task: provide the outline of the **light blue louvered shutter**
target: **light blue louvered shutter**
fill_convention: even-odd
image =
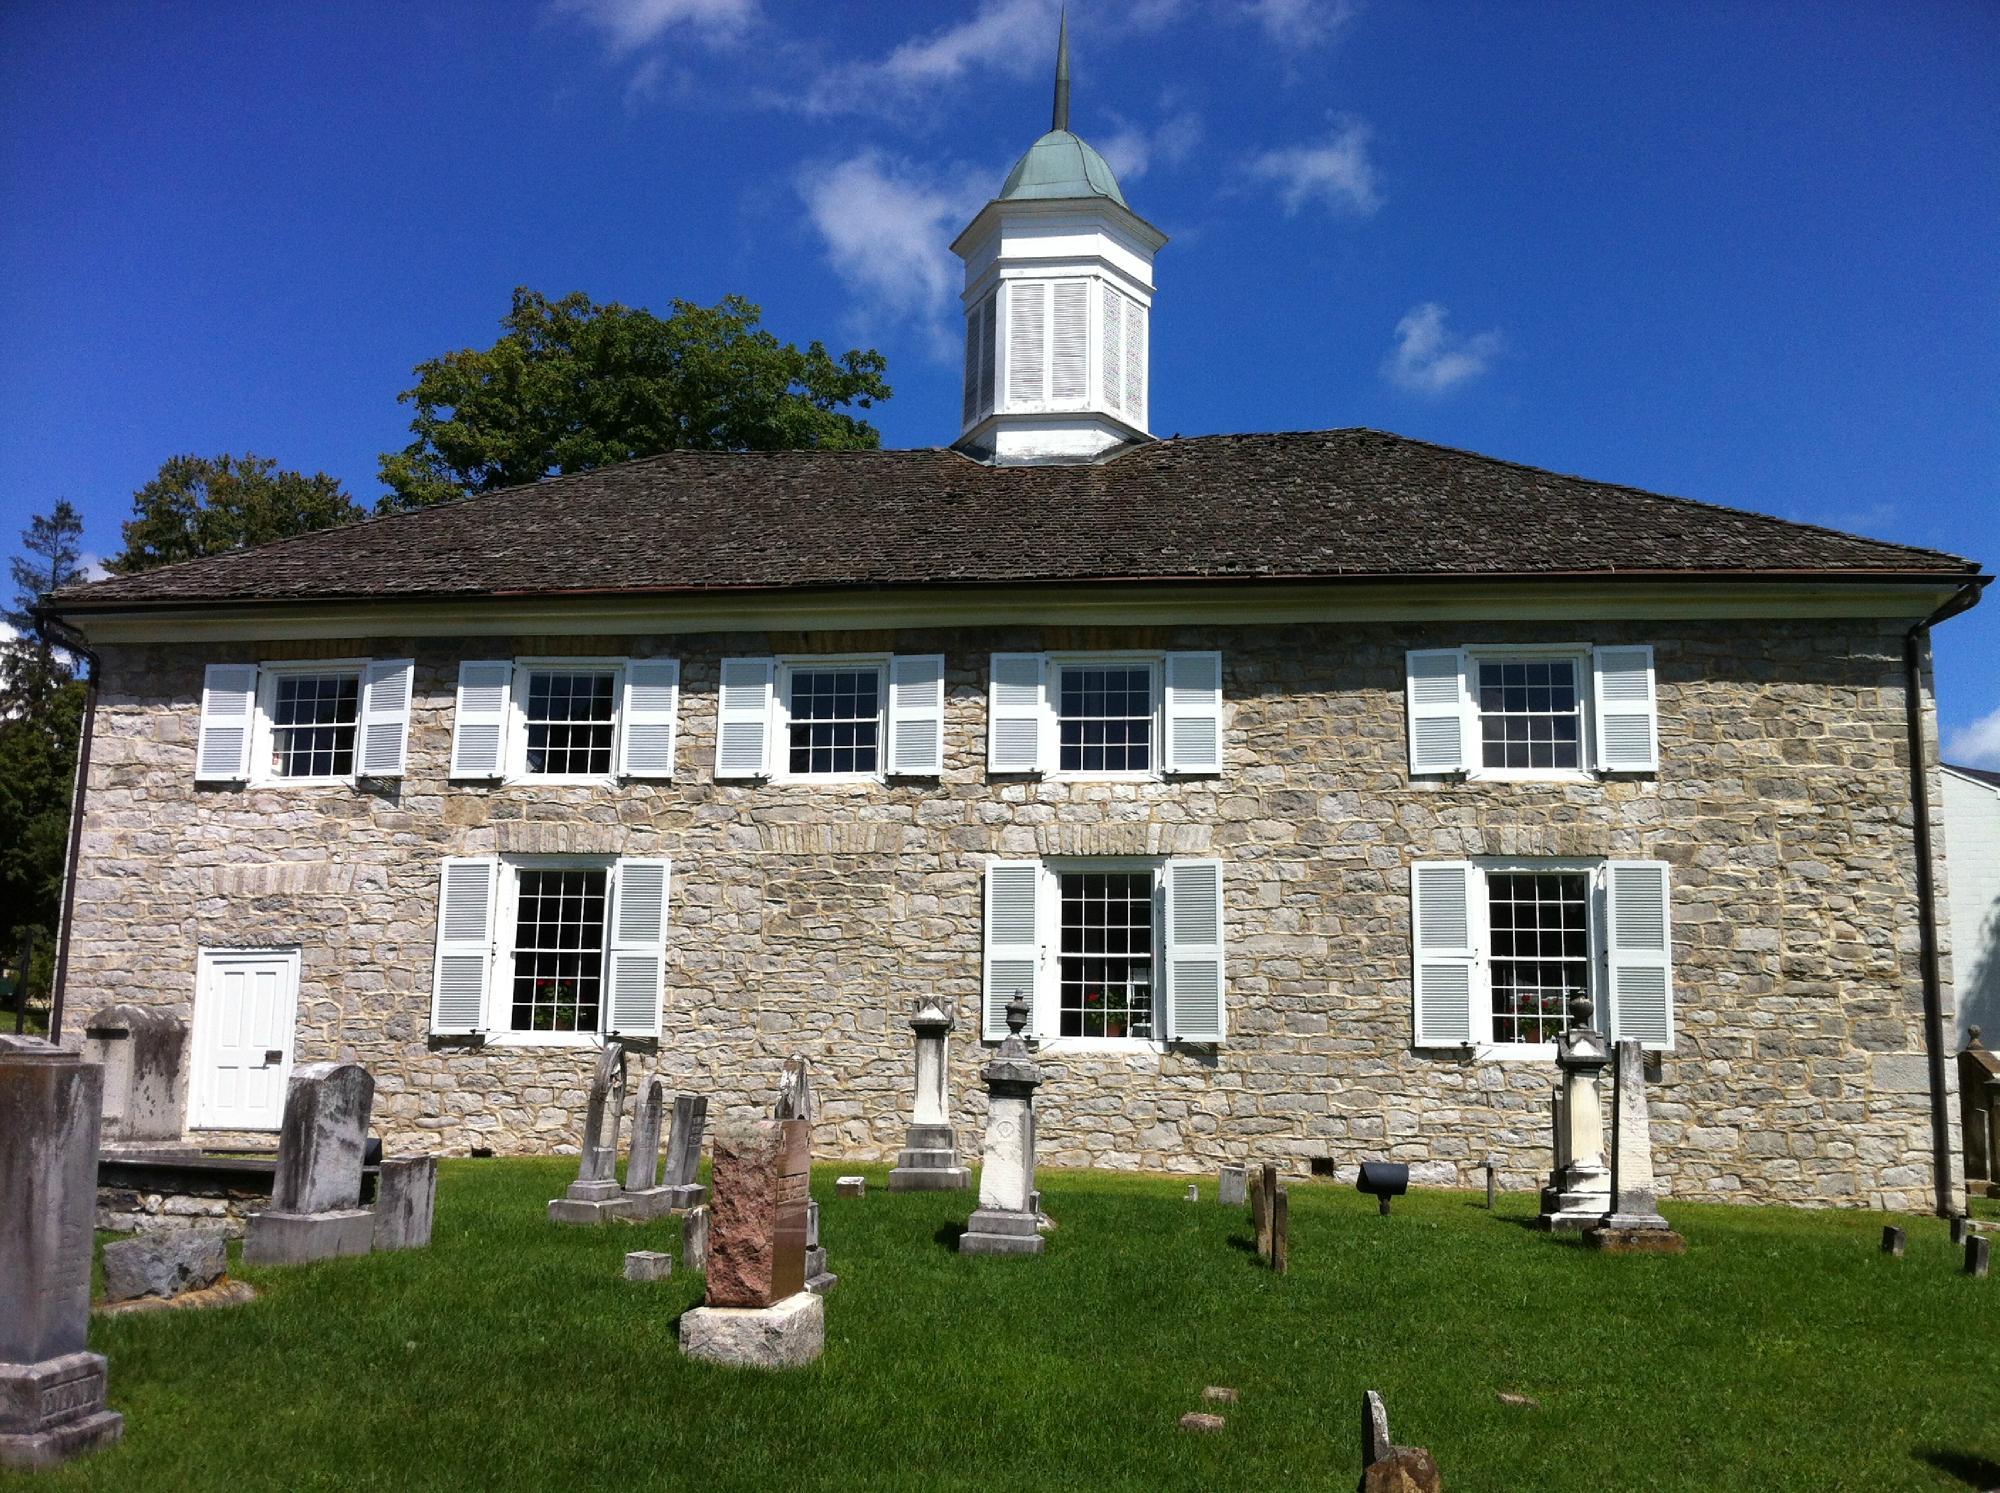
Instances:
[[[632,659],[625,661],[620,729],[621,747],[620,774],[629,777],[671,778],[674,771],[680,667],[677,659]]]
[[[1220,651],[1168,652],[1164,664],[1165,771],[1178,774],[1219,774],[1223,765],[1222,722],[1222,667]]]
[[[768,657],[723,658],[720,669],[715,777],[720,778],[755,778],[769,775],[769,739],[773,698],[774,660]]]
[[[503,774],[505,730],[510,701],[513,665],[508,661],[463,661],[460,666],[455,703],[451,777],[467,779],[497,779]]]
[[[666,858],[625,857],[617,861],[610,947],[610,995],[608,1029],[612,1035],[656,1036],[660,1033],[664,980],[664,943],[666,935],[670,864]]]
[[[499,865],[492,857],[446,858],[441,869],[431,1030],[440,1035],[469,1034],[483,1029],[493,950],[493,924]]]
[[[1421,862],[1411,867],[1413,955],[1414,1045],[1421,1047],[1452,1047],[1469,1045],[1474,1039],[1476,897],[1482,878],[1469,862]]]
[[[371,779],[404,776],[413,692],[413,659],[371,660],[364,668],[360,730],[359,775]]]
[[[895,776],[936,777],[943,771],[944,659],[942,655],[898,655],[890,659],[888,774]]]
[[[988,706],[988,773],[1029,773],[1045,771],[1042,752],[1047,656],[1035,653],[994,653],[990,662]]]
[[[1001,1040],[1008,1035],[1006,1006],[1018,995],[1026,999],[1030,1010],[1029,1032],[1033,1031],[1034,1011],[1041,956],[1038,911],[1042,869],[1037,861],[994,861],[987,865],[985,880],[985,930],[983,959],[982,1036],[987,1040]]]
[[[205,670],[199,718],[195,780],[200,781],[244,782],[250,775],[250,760],[259,673],[257,665],[209,665]]]
[[[1597,768],[1607,772],[1652,772],[1658,769],[1657,710],[1653,648],[1649,645],[1601,646],[1593,650],[1594,701],[1596,718]]]
[[[1410,774],[1415,775],[1454,773],[1470,770],[1473,751],[1470,702],[1466,678],[1467,660],[1464,650],[1414,650],[1407,653],[1407,700]]]
[[[1663,861],[1610,861],[1606,863],[1606,954],[1609,1003],[1609,1035],[1615,1040],[1637,1040],[1650,1050],[1671,1050],[1674,1036],[1671,963],[1669,869]]]
[[[1226,1033],[1223,952],[1222,865],[1218,859],[1173,859],[1166,863],[1164,878],[1166,941],[1165,976],[1165,1037],[1173,1042],[1219,1043]]]

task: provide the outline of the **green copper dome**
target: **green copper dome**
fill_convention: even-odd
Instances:
[[[1044,135],[1014,165],[999,194],[999,200],[1106,198],[1129,210],[1112,170],[1095,148],[1066,129],[1055,129]]]

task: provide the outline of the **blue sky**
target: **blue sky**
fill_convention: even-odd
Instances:
[[[1111,157],[1133,205],[1173,237],[1158,262],[1153,417],[1157,433],[1370,425],[1549,467],[1954,550],[2000,566],[2000,7],[1986,2],[1772,5],[1418,4],[1402,0],[1084,0],[1073,9],[1074,127]],[[944,245],[1047,122],[1054,16],[1051,0],[925,6],[740,0],[544,0],[531,4],[15,4],[0,24],[0,518],[5,540],[59,495],[80,505],[94,550],[112,550],[132,493],[173,453],[253,450],[377,496],[376,455],[405,443],[411,366],[450,348],[490,343],[513,285],[645,305],[746,293],[781,337],[882,348],[897,393],[878,420],[890,445],[942,444],[956,436],[956,265]],[[1947,750],[2000,764],[2000,594],[1937,635]]]

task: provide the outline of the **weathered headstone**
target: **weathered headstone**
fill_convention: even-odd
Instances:
[[[627,1062],[623,1044],[611,1040],[600,1052],[588,1096],[578,1178],[569,1185],[563,1198],[549,1201],[547,1215],[550,1221],[573,1224],[599,1224],[618,1217],[624,1212],[622,1190],[616,1178],[618,1136],[626,1090]]]
[[[1570,1001],[1571,1026],[1556,1042],[1556,1063],[1562,1074],[1554,1105],[1555,1163],[1548,1186],[1543,1189],[1538,1225],[1545,1230],[1572,1231],[1594,1227],[1611,1206],[1609,1170],[1605,1163],[1601,1075],[1611,1058],[1605,1037],[1590,1026],[1594,1008],[1588,998],[1580,996]]]
[[[295,1068],[290,1078],[282,1119],[270,1209],[249,1216],[242,1255],[248,1264],[288,1264],[370,1253],[374,1230],[373,1212],[359,1207],[374,1081],[365,1068],[355,1063],[317,1063]]]
[[[1490,1212],[1495,1210],[1497,1203],[1497,1167],[1495,1162],[1489,1158],[1484,1164],[1486,1199],[1486,1209]]]
[[[1224,1206],[1242,1207],[1245,1203],[1247,1192],[1247,1166],[1239,1163],[1222,1164],[1219,1173],[1219,1202]]]
[[[866,1196],[866,1178],[859,1175],[844,1175],[836,1178],[836,1198],[858,1199]]]
[[[1211,1412],[1186,1412],[1180,1418],[1178,1424],[1181,1429],[1201,1433],[1212,1433],[1224,1430],[1226,1423],[1225,1417]]]
[[[636,1221],[649,1220],[663,1215],[672,1209],[672,1194],[659,1184],[661,1132],[665,1119],[665,1087],[659,1076],[652,1076],[641,1085],[628,1153],[622,1204],[623,1216]]]
[[[1272,1212],[1272,1241],[1271,1266],[1275,1273],[1283,1274],[1289,1271],[1289,1206],[1287,1189],[1280,1187],[1275,1190]]]
[[[1950,1243],[1955,1247],[1961,1247],[1970,1233],[1968,1215],[1954,1213],[1949,1218]]]
[[[698,1184],[697,1178],[706,1125],[707,1103],[706,1096],[676,1095],[668,1141],[667,1158],[663,1184],[669,1195],[669,1208],[675,1211],[694,1208],[707,1200],[707,1189]]]
[[[1033,1095],[1042,1075],[1022,1036],[1029,1008],[1019,995],[1006,1006],[1009,1034],[982,1073],[988,1089],[988,1112],[983,1148],[979,1203],[957,1245],[959,1252],[975,1254],[1041,1254],[1044,1247],[1036,1204]]]
[[[1362,1419],[1362,1449],[1363,1471],[1359,1485],[1360,1493],[1442,1493],[1442,1480],[1433,1458],[1426,1448],[1396,1446],[1391,1442],[1386,1409],[1378,1393],[1368,1390],[1363,1396]]]
[[[803,1289],[810,1155],[808,1120],[798,1119],[730,1121],[716,1133],[708,1223],[705,1305],[682,1314],[679,1341],[683,1354],[713,1362],[775,1369],[799,1366],[817,1359],[825,1343],[822,1298]]]
[[[809,1124],[815,1119],[815,1099],[810,1077],[809,1064],[803,1055],[795,1054],[783,1064],[778,1092],[772,1116],[779,1120],[801,1120]]]
[[[104,1110],[102,1138],[105,1142],[150,1143],[179,1141],[183,1131],[185,1099],[182,1065],[187,1038],[187,1025],[163,1011],[120,1003],[97,1011],[85,1021],[83,1051],[84,1059],[100,1063],[104,1071]]]
[[[1638,1040],[1624,1039],[1616,1044],[1612,1189],[1612,1205],[1599,1222],[1585,1233],[1586,1242],[1593,1248],[1614,1253],[1685,1253],[1686,1243],[1657,1211],[1642,1049]]]
[[[669,1253],[657,1251],[635,1251],[626,1253],[624,1267],[624,1278],[629,1281],[646,1282],[670,1278],[672,1270],[672,1258]]]
[[[1186,1201],[1195,1202],[1199,1200],[1199,1195],[1198,1184],[1190,1182],[1187,1185],[1186,1191],[1184,1196]]]
[[[805,1261],[806,1289],[820,1295],[825,1294],[838,1284],[839,1277],[831,1272],[827,1263],[827,1253],[821,1242],[821,1210],[817,1201],[809,1201],[807,1215],[806,1250]]]
[[[123,1416],[106,1408],[106,1359],[87,1350],[98,1144],[102,1114],[102,1069],[50,1043],[26,1036],[0,1035],[0,1467],[47,1467],[112,1443],[122,1435]]]
[[[1981,1039],[1981,1027],[1971,1026],[1966,1047],[1957,1056],[1957,1069],[1966,1188],[1970,1196],[2000,1197],[2000,1054],[1985,1048]]]
[[[1964,1274],[1976,1278],[1984,1278],[1989,1274],[1991,1242],[1984,1234],[1974,1234],[1967,1238],[1964,1245]]]
[[[934,1190],[967,1190],[971,1171],[960,1163],[956,1133],[949,1118],[947,1043],[955,1019],[939,999],[916,1001],[909,1023],[915,1035],[915,1091],[912,1120],[888,1182],[891,1191]]]
[[[429,1246],[433,1230],[438,1159],[434,1156],[384,1158],[379,1164],[372,1246],[378,1253]]]
[[[1275,1198],[1277,1187],[1277,1170],[1275,1165],[1267,1163],[1260,1166],[1252,1197],[1253,1221],[1255,1228],[1255,1247],[1259,1259],[1268,1263],[1272,1257]]]
[[[694,1206],[682,1218],[682,1256],[686,1268],[692,1271],[705,1272],[707,1267],[709,1208],[705,1203]]]
[[[206,1289],[220,1279],[226,1268],[227,1236],[219,1230],[171,1229],[147,1233],[106,1243],[102,1255],[106,1301],[117,1302],[149,1296],[170,1299],[189,1291]]]
[[[1885,1225],[1882,1232],[1881,1249],[1883,1253],[1898,1257],[1904,1256],[1906,1249],[1906,1234],[1903,1228],[1891,1225]]]

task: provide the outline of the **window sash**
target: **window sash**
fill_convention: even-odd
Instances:
[[[606,1008],[612,872],[608,866],[511,866],[507,955],[503,968],[506,987],[500,994],[505,1022],[494,1025],[511,1034],[594,1034],[603,1031]],[[532,930],[523,930],[522,912],[531,910],[537,918]],[[550,1025],[537,1025],[536,1016],[544,1006],[551,1012]],[[529,1007],[525,1025],[520,1008]],[[527,1000],[522,999],[525,979]]]
[[[1604,979],[1604,862],[1598,859],[1513,857],[1473,859],[1475,882],[1469,912],[1474,921],[1474,985],[1471,1014],[1474,1049],[1487,1057],[1545,1060],[1554,1056],[1554,1037],[1544,1041],[1502,1041],[1497,1034],[1495,967],[1500,964],[1569,963],[1567,955],[1563,960],[1496,955],[1492,912],[1493,878],[1500,876],[1581,876],[1584,880],[1585,954],[1581,956],[1585,992],[1594,1003],[1593,1025],[1600,1031],[1607,1031]],[[1559,1024],[1557,1032],[1567,1028],[1566,995]]]
[[[773,782],[881,782],[887,777],[889,655],[857,656],[805,656],[778,660],[773,702],[775,719],[769,751]],[[793,710],[795,681],[800,677],[830,673],[873,673],[875,709],[873,715],[794,717]],[[856,740],[865,735],[872,743],[873,765],[867,768],[823,771],[793,769],[792,760],[795,727],[825,728],[837,739],[841,727],[855,728]],[[810,728],[804,734],[808,740],[815,733]]]
[[[1157,1030],[1161,982],[1160,876],[1156,868],[1076,869],[1058,863],[1052,875],[1058,927],[1055,945],[1056,1020],[1054,1034],[1061,1037],[1151,1039]]]
[[[506,726],[503,759],[506,764],[505,780],[512,782],[603,784],[616,781],[623,726],[624,658],[586,657],[523,657],[514,659]],[[546,771],[531,769],[530,760],[536,726],[544,724],[569,729],[606,724],[565,718],[537,720],[531,715],[535,679],[555,675],[601,675],[608,679],[610,708],[607,767],[601,771]]]
[[[1475,780],[1589,779],[1594,774],[1591,651],[1587,644],[1554,645],[1491,645],[1466,649],[1465,673],[1466,775]],[[1568,662],[1573,683],[1573,713],[1484,711],[1481,686],[1482,671],[1489,665],[1556,663]],[[1488,720],[1570,719],[1574,719],[1575,766],[1489,766],[1486,762],[1486,737]]]
[[[297,787],[327,785],[353,785],[357,780],[361,745],[360,724],[367,659],[343,659],[259,663],[252,730],[249,782],[254,786]],[[283,683],[312,678],[350,680],[354,689],[351,719],[336,726],[278,725],[278,694]],[[275,757],[280,747],[279,732],[330,730],[345,732],[348,769],[344,772],[285,774],[276,771]]]
[[[525,855],[500,857],[498,893],[493,912],[493,952],[485,1017],[481,1028],[488,1036],[512,1045],[565,1045],[597,1040],[603,1034],[610,1007],[610,947],[617,858],[600,856]],[[572,1030],[520,1028],[514,1022],[515,981],[519,968],[518,954],[536,950],[518,945],[523,873],[595,872],[602,876],[605,895],[600,907],[598,937],[585,951],[596,956],[598,973],[597,1015],[594,1024]]]
[[[1047,776],[1054,779],[1093,780],[1155,780],[1164,776],[1161,749],[1163,725],[1162,655],[1139,655],[1112,653],[1050,653],[1045,674],[1044,713],[1050,724],[1044,739],[1053,758],[1047,765]],[[1146,722],[1146,766],[1139,768],[1069,767],[1065,765],[1065,725],[1071,721],[1094,722],[1141,720]],[[1063,710],[1064,680],[1074,670],[1097,671],[1145,671],[1148,708],[1145,716],[1065,715]]]

